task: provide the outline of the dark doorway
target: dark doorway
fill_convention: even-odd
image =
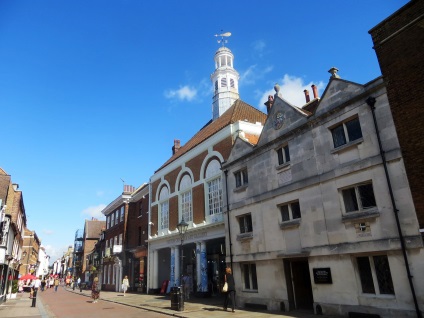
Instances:
[[[284,267],[286,274],[287,287],[290,307],[296,309],[304,309],[313,310],[313,298],[309,267],[307,259],[294,259],[290,260],[284,260]]]

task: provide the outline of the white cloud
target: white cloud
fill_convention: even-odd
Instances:
[[[43,245],[43,246],[45,249],[47,255],[50,256],[50,265],[55,261],[63,256],[63,253],[67,251],[69,246],[70,245],[65,245],[61,247],[55,247],[51,245]]]
[[[51,235],[54,234],[54,231],[52,230],[43,229],[43,233],[47,235]]]
[[[317,87],[319,96],[319,90],[322,90],[325,86],[323,82],[321,81],[317,83],[312,82],[304,83],[303,78],[285,74],[284,77],[276,82],[280,85],[280,92],[282,93],[282,97],[292,105],[300,107],[306,103],[304,92],[306,88],[309,92],[311,100],[313,99],[313,94],[311,86],[314,83]],[[257,93],[260,97],[259,102],[259,109],[265,110],[264,102],[268,101],[268,96],[270,95],[274,96],[275,92],[273,88],[266,91]]]
[[[273,70],[273,66],[263,67],[258,68],[256,64],[248,67],[245,71],[241,73],[240,78],[240,85],[250,85],[255,84],[256,81],[262,79],[269,73]]]
[[[262,56],[266,47],[266,43],[262,40],[258,40],[254,42],[253,41],[252,46],[253,48],[256,53],[260,56]]]
[[[82,213],[83,215],[87,215],[91,217],[89,218],[95,218],[101,220],[99,219],[104,219],[104,215],[100,212],[107,206],[104,204],[99,204],[101,205],[89,207],[83,210]]]
[[[197,89],[186,85],[176,90],[166,90],[164,94],[166,98],[171,99],[176,99],[180,101],[185,101],[183,100],[191,101],[195,99],[197,95]]]

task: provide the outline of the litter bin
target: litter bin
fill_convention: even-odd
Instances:
[[[180,311],[184,311],[184,302],[183,295],[181,287],[172,287],[170,292],[171,302],[171,309],[173,310]]]

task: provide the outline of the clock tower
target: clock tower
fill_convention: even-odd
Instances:
[[[239,98],[238,86],[239,74],[233,67],[234,56],[228,48],[224,46],[225,41],[223,39],[217,42],[222,42],[223,45],[217,50],[214,57],[215,65],[215,71],[211,76],[211,80],[214,86],[214,90],[212,110],[213,114],[213,120],[215,120],[223,114],[226,110],[230,108],[235,101]],[[228,36],[229,32],[223,35]]]

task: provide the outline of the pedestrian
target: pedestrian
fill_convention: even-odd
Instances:
[[[129,283],[128,276],[126,275],[123,280],[122,282],[122,286],[121,287],[124,295],[125,297],[125,294],[129,287]]]
[[[227,311],[228,303],[231,296],[232,313],[233,312],[235,312],[235,283],[231,268],[227,266],[226,271],[226,273],[224,277],[225,283],[227,283],[227,289],[225,297],[224,307],[224,311]]]
[[[79,277],[77,281],[78,286],[80,290],[81,293],[82,291],[82,287],[81,278]]]
[[[56,293],[57,291],[58,287],[60,283],[59,279],[57,278],[55,278],[54,281],[54,287]]]
[[[34,287],[33,285],[30,290],[30,299],[32,299],[32,302],[31,307],[36,307],[36,302],[37,292]]]
[[[45,288],[46,284],[46,280],[43,278],[41,281],[41,291],[43,292]]]
[[[93,303],[97,303],[98,300],[100,295],[100,290],[99,281],[98,277],[95,277],[93,281],[92,288],[91,296],[93,300],[92,304]]]
[[[189,275],[187,274],[185,274],[182,278],[182,283],[184,296],[185,300],[189,300],[191,285],[190,283],[191,279]]]

